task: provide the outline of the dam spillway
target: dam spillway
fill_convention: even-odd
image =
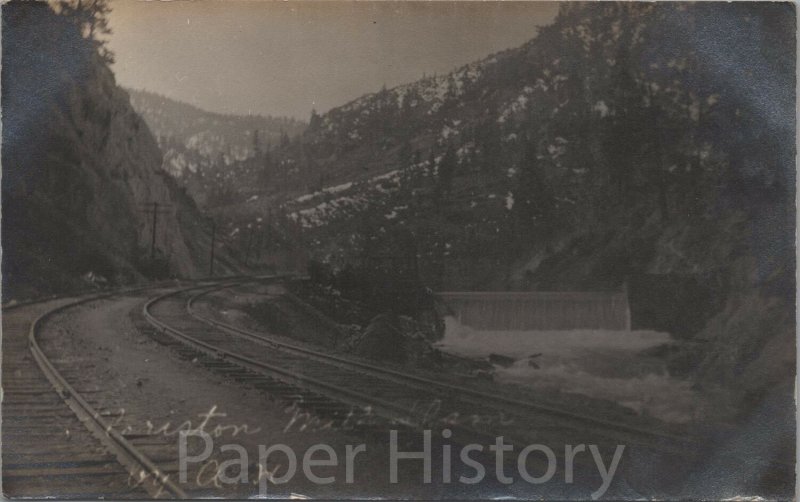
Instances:
[[[586,329],[630,330],[630,311],[627,292],[442,292],[438,293],[449,311],[461,324],[480,330],[561,330]]]

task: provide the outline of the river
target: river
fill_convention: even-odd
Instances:
[[[520,384],[537,389],[556,390],[615,402],[640,414],[646,414],[668,422],[684,423],[692,420],[697,412],[698,398],[689,381],[674,378],[668,374],[663,360],[641,354],[642,351],[671,341],[670,334],[651,331],[574,330],[542,331],[500,331],[474,330],[450,317],[446,319],[446,334],[437,347],[446,352],[471,358],[486,358],[492,353],[516,359],[510,366],[495,365],[495,379],[500,383]]]

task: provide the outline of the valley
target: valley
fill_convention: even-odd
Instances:
[[[791,129],[772,127],[757,108],[749,108],[738,98],[743,90],[729,87],[725,76],[703,61],[671,27],[690,22],[701,33],[719,33],[714,6],[671,7],[664,5],[564,5],[555,20],[525,45],[494,54],[445,74],[374,92],[322,114],[312,113],[307,129],[291,139],[271,139],[234,162],[183,173],[176,180],[207,201],[205,206],[218,222],[230,253],[254,269],[305,269],[305,261],[315,261],[335,272],[376,260],[392,263],[413,257],[424,285],[435,290],[566,290],[617,291],[629,285],[635,329],[663,329],[700,344],[672,355],[671,367],[700,364],[702,385],[727,386],[739,380],[750,356],[727,345],[731,337],[756,347],[790,344],[793,338],[792,315],[775,315],[773,309],[792,311],[794,261],[791,235],[794,224]],[[766,64],[746,51],[733,55],[741,72],[752,74],[765,88],[792,79],[787,52],[765,39],[760,49],[774,56]],[[761,23],[787,30],[778,6],[758,13],[742,4],[723,14],[742,27],[735,40],[748,40]],[[759,373],[759,390],[774,385],[794,359],[768,356],[773,372]],[[744,304],[761,325],[730,324],[730,315]],[[773,96],[790,111],[794,98],[789,84]],[[741,397],[762,391],[744,386]]]
[[[3,495],[14,497],[128,498],[265,496],[267,487],[280,497],[349,497],[579,499],[789,499],[794,494],[796,342],[795,9],[786,3],[560,2],[547,12],[530,5],[452,4],[397,6],[355,3],[346,17],[317,15],[340,4],[242,3],[155,3],[140,15],[108,0],[65,0],[51,3],[11,1],[2,8],[2,103]],[[458,49],[456,15],[486,37],[512,6],[531,16],[528,40],[467,62]],[[323,111],[315,106],[340,93],[344,76],[354,86],[393,75],[392,64],[418,69],[422,40],[460,62],[450,70],[380,87]],[[264,109],[279,96],[304,105],[308,118],[272,115]],[[215,429],[233,448],[213,448],[205,427],[218,409],[232,426]],[[443,32],[403,32],[425,8]],[[169,74],[137,51],[157,40]],[[320,41],[363,58],[325,60]],[[150,76],[151,87],[132,86],[131,66]],[[359,37],[395,30],[404,34],[358,45]],[[352,445],[361,442],[369,453],[352,466]],[[207,448],[189,451],[184,430]],[[297,76],[322,74],[324,86]],[[407,452],[397,477],[397,449]],[[310,464],[331,479],[307,475]],[[225,96],[234,87],[249,101]]]

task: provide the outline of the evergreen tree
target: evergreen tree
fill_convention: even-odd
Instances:
[[[285,130],[281,130],[280,143],[280,147],[281,149],[285,149],[289,146],[290,142],[289,136],[288,135]]]
[[[308,130],[311,132],[315,132],[319,130],[322,121],[320,116],[315,109],[312,109],[311,114],[309,121],[309,125]]]
[[[412,155],[412,149],[409,141],[405,140],[401,145],[398,151],[398,163],[400,168],[403,169],[410,167],[413,161]]]
[[[553,194],[548,185],[537,158],[538,147],[535,138],[528,138],[519,167],[518,183],[514,197],[514,207],[521,229],[539,230],[545,228],[552,223],[555,216],[555,202]]]
[[[108,17],[112,9],[109,0],[60,0],[54,6],[57,12],[63,15],[77,25],[85,38],[91,41],[98,55],[106,63],[111,65],[114,61],[113,53],[108,49],[106,37],[112,33]]]
[[[451,191],[453,179],[458,162],[453,145],[449,144],[438,165],[434,195],[437,204],[441,205],[446,197]]]
[[[261,158],[261,148],[259,136],[259,129],[254,129],[253,132],[253,157],[257,159]]]
[[[493,172],[495,167],[501,162],[502,152],[502,145],[500,129],[493,118],[483,120],[476,128],[475,135],[476,146],[480,153],[480,158],[479,163],[484,172],[489,173]]]

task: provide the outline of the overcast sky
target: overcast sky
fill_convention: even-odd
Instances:
[[[536,35],[536,27],[553,21],[558,4],[547,2],[368,2],[153,1],[115,0],[112,4],[110,45],[116,56],[115,73],[123,86],[150,90],[212,111],[243,114],[252,113],[293,116],[307,121],[312,107],[322,112],[369,92],[416,80],[426,73],[445,73],[461,65],[524,42]]]

